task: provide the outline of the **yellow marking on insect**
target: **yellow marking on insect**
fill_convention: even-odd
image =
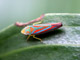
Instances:
[[[24,34],[25,33],[25,29],[24,29],[20,32]]]

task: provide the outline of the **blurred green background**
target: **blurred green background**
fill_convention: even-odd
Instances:
[[[42,14],[47,13],[79,13],[80,11],[80,0],[0,0],[0,30],[6,27],[11,24],[17,22],[15,21],[26,22],[26,20],[30,20],[34,19],[38,17]]]

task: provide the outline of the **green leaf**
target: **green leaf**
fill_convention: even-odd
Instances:
[[[18,27],[14,25],[14,24],[1,31],[0,32],[0,56],[1,60],[12,60],[10,59],[17,60],[21,60],[19,59],[23,60],[21,59],[26,60],[24,59],[31,60],[44,60],[44,59],[48,60],[52,59],[51,60],[55,59],[53,60],[61,60],[59,59],[63,60],[61,59],[66,60],[64,59],[69,60],[73,59],[72,60],[80,59],[78,56],[80,56],[80,47],[75,46],[75,47],[71,46],[75,44],[75,45],[79,45],[80,43],[80,14],[69,14],[61,13],[63,14],[58,13],[54,14],[55,13],[48,13],[50,14],[45,14],[45,17],[43,19],[43,23],[53,23],[62,22],[63,24],[63,26],[61,28],[54,31],[53,31],[43,34],[36,36],[40,38],[44,41],[43,42],[39,42],[41,41],[35,39],[31,37],[28,42],[27,40],[26,42],[27,36],[24,35],[20,33],[21,29],[25,27]],[[53,46],[50,45],[49,47],[47,44],[52,44]],[[69,46],[66,49],[66,47],[68,44]],[[56,46],[58,43],[60,46]],[[42,46],[37,46],[36,48],[36,45],[40,45]],[[64,46],[61,46],[62,44]],[[77,51],[78,49],[78,53]],[[34,47],[31,47],[32,46]],[[74,54],[71,54],[72,53]]]
[[[27,47],[16,50],[12,51],[1,56],[0,55],[1,58],[0,59],[3,60],[80,60],[80,47],[78,46],[69,46],[65,45],[67,46],[53,45],[40,45],[38,46],[34,46],[26,48]]]

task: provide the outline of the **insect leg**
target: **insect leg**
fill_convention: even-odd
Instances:
[[[34,25],[42,23],[43,20],[40,21],[35,23],[32,24]]]
[[[31,35],[29,35],[27,39],[28,41]]]
[[[33,38],[35,38],[41,41],[42,43],[42,39],[35,37],[35,35],[33,35]]]

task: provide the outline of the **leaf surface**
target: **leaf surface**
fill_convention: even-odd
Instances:
[[[53,23],[62,22],[63,26],[60,28],[56,30],[43,34],[37,36],[35,36],[40,38],[44,41],[43,42],[39,42],[41,41],[35,39],[31,37],[28,42],[27,40],[26,42],[26,40],[28,36],[26,36],[20,33],[21,29],[25,27],[18,27],[14,25],[14,24],[1,31],[0,32],[0,58],[3,60],[12,60],[10,59],[19,60],[17,59],[21,60],[19,59],[23,60],[21,59],[26,60],[24,59],[33,60],[42,60],[44,59],[49,60],[49,58],[51,59],[55,58],[53,59],[59,60],[61,58],[61,59],[63,58],[63,60],[65,60],[65,58],[71,60],[69,56],[70,55],[71,57],[74,55],[70,53],[71,50],[71,52],[75,54],[79,54],[75,56],[79,56],[78,55],[80,56],[80,51],[76,52],[76,50],[74,49],[76,49],[80,50],[80,47],[74,46],[76,47],[70,46],[73,45],[80,45],[80,14],[69,14],[61,13],[63,14],[58,13],[54,14],[56,13],[48,13],[50,14],[45,14],[45,17],[43,19],[43,23]],[[72,60],[79,59],[78,57],[73,57],[75,58],[72,58]],[[51,44],[54,46],[45,46],[49,44]],[[66,46],[69,45],[70,47],[66,49],[65,45]],[[35,47],[38,45],[43,45],[39,47]],[[37,59],[32,59],[35,57],[37,57]],[[56,46],[58,43],[60,46]],[[28,48],[32,46],[35,46],[31,48]],[[62,56],[62,55],[65,57],[60,57],[58,56]],[[61,46],[62,44],[64,46]],[[38,49],[38,51],[35,50]],[[63,53],[64,51],[65,53],[65,54]],[[70,51],[66,51],[69,50],[70,50]],[[28,57],[30,56],[31,58]],[[58,50],[55,50],[56,49]],[[46,52],[47,51],[49,52]],[[59,53],[60,52],[62,53]],[[36,55],[33,55],[34,54]],[[21,56],[18,56],[19,55]]]

